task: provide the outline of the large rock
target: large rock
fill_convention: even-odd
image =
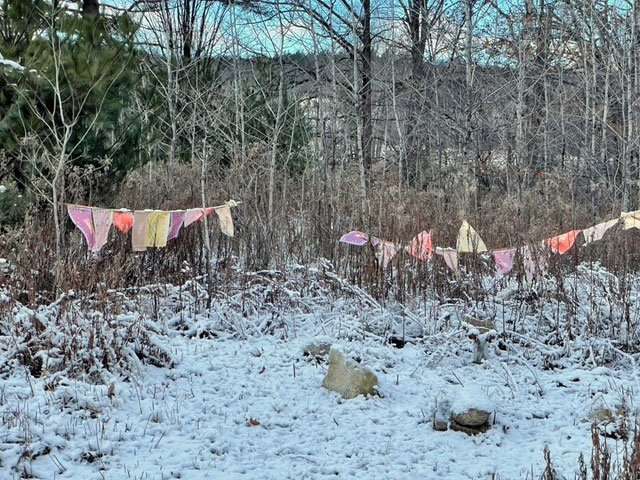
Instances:
[[[462,413],[453,414],[451,419],[461,426],[472,427],[479,427],[487,424],[489,420],[491,413],[483,410],[479,410],[474,408],[470,408]]]
[[[468,385],[458,391],[451,406],[451,413],[452,429],[456,430],[456,426],[463,427],[458,430],[468,433],[467,429],[475,429],[482,431],[488,429],[491,413],[495,409],[493,404],[479,386],[475,385]]]
[[[377,376],[369,369],[361,366],[351,360],[347,360],[343,353],[332,347],[329,354],[329,367],[326,375],[323,381],[323,386],[329,390],[337,392],[345,399],[351,399],[361,395],[372,395],[376,393],[376,387],[378,384]]]

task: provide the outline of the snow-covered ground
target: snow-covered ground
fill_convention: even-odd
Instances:
[[[19,351],[20,339],[3,334],[0,367],[0,478],[81,479],[298,479],[331,478],[378,479],[434,478],[540,479],[544,466],[543,449],[548,446],[556,471],[573,479],[580,453],[590,459],[592,414],[603,409],[635,411],[632,391],[638,389],[634,358],[602,340],[578,340],[557,348],[540,342],[526,328],[526,313],[510,334],[496,327],[498,338],[488,345],[486,362],[473,364],[473,327],[463,320],[468,304],[446,304],[429,320],[417,309],[410,312],[395,304],[382,308],[363,292],[334,277],[323,279],[341,285],[339,292],[329,293],[328,283],[309,288],[308,272],[306,284],[269,274],[252,276],[256,280],[217,299],[209,311],[196,303],[201,292],[192,285],[181,289],[164,286],[160,309],[137,299],[116,316],[123,322],[146,322],[152,330],[154,343],[173,358],[174,368],[138,363],[133,374],[100,372],[105,384],[89,384],[88,377],[69,370],[46,373],[35,379],[12,356],[11,340]],[[345,400],[321,387],[327,364],[303,355],[303,347],[319,339],[329,341],[377,373],[380,396]],[[495,410],[490,431],[474,436],[452,431],[434,431],[431,418],[438,402],[474,405],[467,392],[476,390],[486,397]],[[33,312],[14,305],[13,319],[39,318],[46,330],[61,330],[58,304]],[[384,339],[403,328],[414,340],[398,349]],[[99,330],[103,317],[93,313],[92,325]],[[439,319],[439,328],[424,328],[435,319]],[[623,443],[611,439],[609,445],[614,450]],[[95,355],[108,348],[93,346]]]

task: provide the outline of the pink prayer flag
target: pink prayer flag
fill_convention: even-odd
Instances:
[[[398,252],[398,247],[392,242],[386,241],[382,241],[377,244],[376,248],[375,255],[378,261],[378,265],[382,265],[383,268],[386,269],[389,263]]]
[[[95,232],[95,241],[92,250],[95,253],[99,252],[107,242],[109,233],[113,222],[113,211],[99,208],[94,208],[92,209]]]
[[[371,238],[371,244],[374,246],[372,247],[376,247],[383,242],[382,240],[374,236],[372,237]]]
[[[412,240],[407,249],[409,254],[422,261],[426,261],[430,260],[433,254],[433,250],[432,237],[431,232],[423,231]]]
[[[562,255],[568,252],[573,246],[578,236],[583,230],[573,230],[566,233],[545,240],[546,245],[555,253]]]
[[[199,220],[203,217],[204,213],[203,208],[195,208],[186,210],[184,217],[184,227],[187,227],[193,223]]]
[[[167,239],[170,240],[177,238],[182,227],[184,222],[185,216],[185,211],[172,211],[170,221],[170,228],[169,233]]]
[[[82,233],[89,249],[93,249],[95,244],[95,232],[93,222],[93,215],[90,207],[86,207],[71,205],[67,205],[67,210],[70,218],[74,224]]]
[[[496,270],[502,275],[506,275],[513,269],[513,265],[516,252],[516,248],[506,248],[508,249],[495,250],[492,252],[496,266]]]
[[[356,246],[363,246],[368,243],[369,239],[368,235],[362,232],[358,231],[353,231],[343,235],[340,239],[339,242],[348,244]]]
[[[442,256],[446,264],[452,271],[457,272],[458,270],[458,253],[456,249],[448,248],[436,247],[435,252],[438,255]]]
[[[201,222],[205,217],[209,217],[211,214],[215,212],[215,208],[213,207],[207,207],[203,209],[204,211],[204,215],[200,218]]]

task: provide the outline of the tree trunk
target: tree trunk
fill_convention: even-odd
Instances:
[[[268,198],[268,215],[269,235],[270,241],[272,240],[273,228],[274,199],[275,181],[275,175],[277,163],[279,133],[281,128],[281,118],[283,113],[284,101],[284,67],[282,59],[283,49],[280,53],[279,67],[280,73],[279,77],[278,98],[278,102],[276,111],[274,128],[272,136],[272,142],[270,156],[269,181]]]
[[[361,55],[361,64],[360,106],[362,121],[362,128],[361,147],[363,158],[363,165],[366,173],[369,173],[372,161],[373,134],[372,103],[372,47],[371,24],[371,0],[363,0],[362,4],[363,8],[362,18],[361,16],[362,29],[361,40],[362,44]]]

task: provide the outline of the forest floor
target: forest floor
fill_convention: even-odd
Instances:
[[[543,449],[549,449],[553,466],[561,478],[574,478],[580,453],[590,464],[593,421],[612,438],[636,416],[632,392],[638,389],[634,358],[603,341],[578,340],[555,347],[543,342],[539,316],[522,315],[520,325],[488,344],[485,361],[474,364],[472,329],[463,319],[464,304],[441,304],[437,329],[416,325],[425,314],[396,305],[381,306],[360,290],[333,276],[332,294],[324,287],[307,287],[293,292],[295,278],[285,281],[276,275],[252,274],[262,280],[242,287],[245,304],[238,311],[238,297],[230,292],[210,309],[176,308],[177,287],[165,286],[162,307],[150,316],[138,307],[139,318],[121,312],[122,321],[145,321],[153,332],[154,344],[173,358],[171,367],[140,362],[131,370],[102,372],[104,382],[88,381],[89,376],[68,371],[33,376],[15,360],[7,342],[2,350],[0,374],[0,479],[303,479],[326,478],[382,479],[430,478],[471,479],[540,479],[545,467]],[[325,361],[303,355],[306,345],[327,341],[373,370],[379,379],[379,395],[345,400],[321,386],[328,367]],[[431,422],[438,402],[456,399],[475,389],[488,398],[494,407],[490,430],[474,437],[457,431],[435,431]],[[622,460],[624,441],[607,438],[615,463]],[[412,340],[400,349],[386,341],[390,335],[402,331]],[[30,312],[46,324],[46,314],[60,311],[51,306]],[[186,290],[179,293],[183,306],[194,300],[185,300]],[[18,350],[21,340],[14,336],[12,341]],[[535,328],[526,323],[536,318]]]

